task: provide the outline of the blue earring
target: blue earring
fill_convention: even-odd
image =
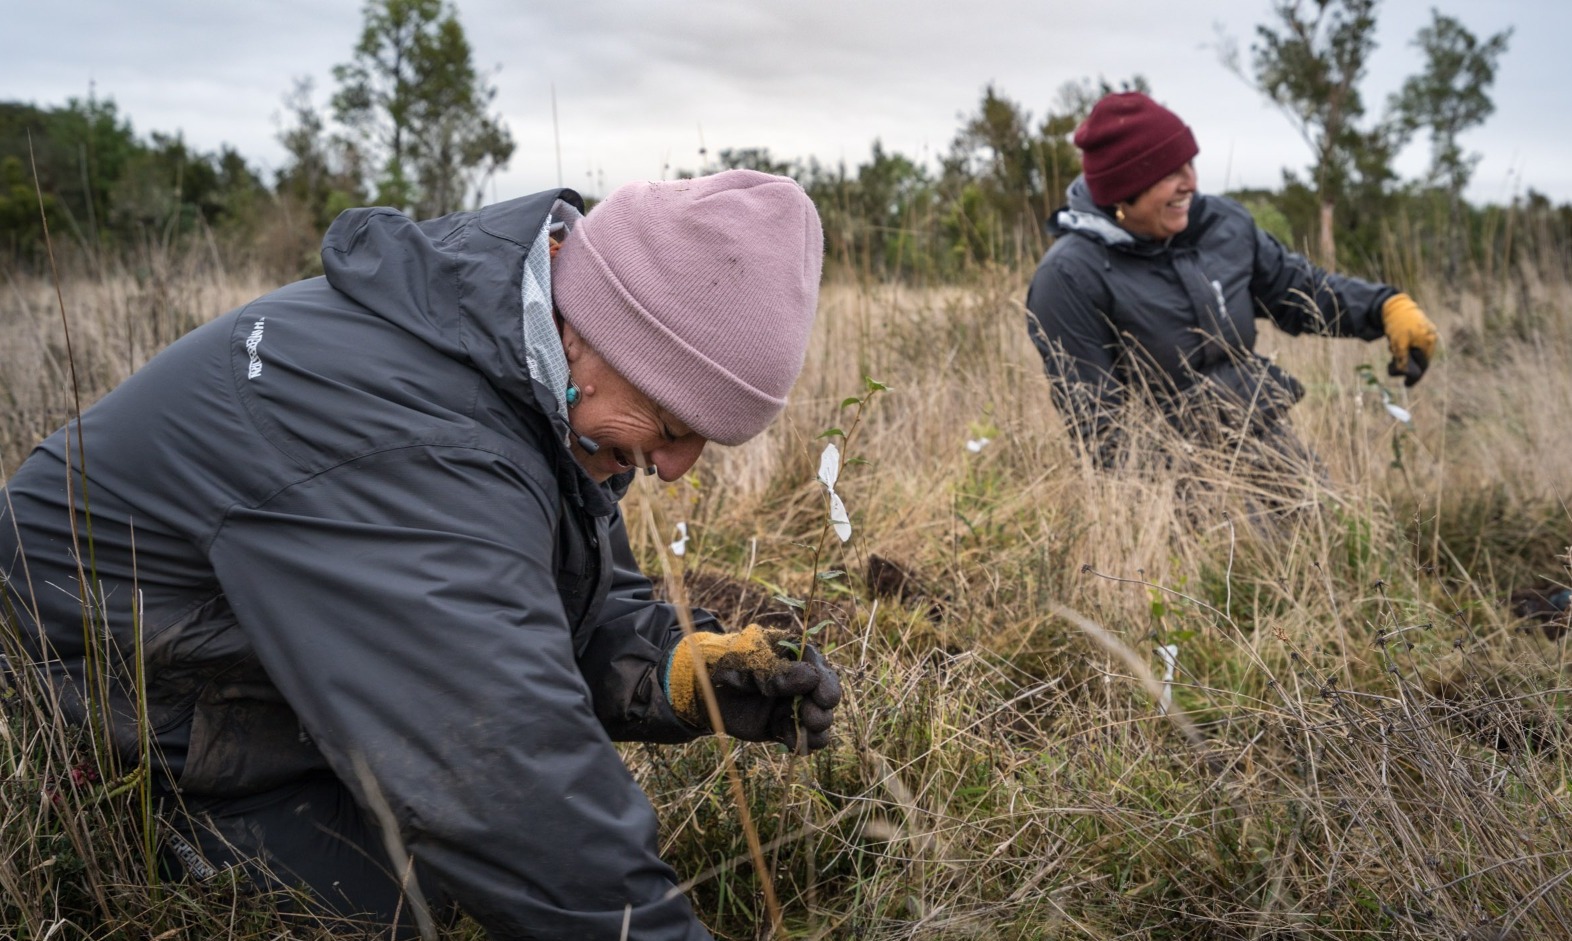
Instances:
[[[567,406],[570,408],[577,405],[581,398],[580,388],[570,380],[570,382],[565,391],[564,398]]]

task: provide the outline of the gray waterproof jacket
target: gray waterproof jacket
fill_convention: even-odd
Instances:
[[[1381,305],[1397,291],[1393,287],[1323,272],[1258,228],[1247,210],[1227,198],[1195,194],[1186,229],[1165,242],[1135,237],[1092,201],[1082,177],[1068,187],[1069,205],[1053,214],[1048,225],[1056,240],[1038,266],[1027,295],[1028,329],[1044,361],[1056,405],[1078,443],[1107,465],[1119,454],[1118,417],[1134,390],[1144,390],[1176,425],[1190,434],[1200,431],[1189,418],[1196,415],[1258,429],[1275,425],[1303,392],[1298,382],[1255,352],[1256,318],[1265,317],[1289,334],[1309,333],[1372,339],[1382,336]]]
[[[98,403],[76,424],[47,439],[7,482],[11,509],[1,504],[0,565],[28,648],[48,665],[73,719],[82,719],[84,683],[102,689],[124,759],[137,760],[132,684],[139,621],[154,747],[173,785],[195,795],[246,795],[330,768],[365,803],[364,768],[391,809],[406,847],[437,875],[447,893],[496,938],[618,939],[629,904],[631,938],[708,939],[657,852],[657,817],[612,745],[613,740],[684,741],[698,734],[671,712],[657,670],[681,633],[674,610],[655,600],[632,558],[616,501],[628,478],[598,487],[572,461],[556,393],[532,377],[525,337],[526,259],[544,260],[553,206],[583,207],[573,191],[552,191],[420,224],[390,209],[350,210],[331,226],[322,253],[326,275],[277,290],[184,336]],[[79,559],[112,653],[96,673],[85,662]]]

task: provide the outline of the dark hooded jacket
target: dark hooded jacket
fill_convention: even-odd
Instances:
[[[1133,394],[1150,397],[1185,434],[1199,435],[1198,416],[1258,432],[1276,426],[1303,392],[1297,380],[1255,352],[1257,318],[1266,318],[1291,335],[1306,333],[1374,339],[1382,335],[1381,305],[1397,291],[1392,287],[1323,272],[1258,228],[1247,210],[1227,198],[1195,194],[1186,229],[1164,242],[1140,238],[1121,228],[1103,208],[1094,205],[1081,177],[1068,188],[1069,205],[1053,214],[1048,225],[1056,240],[1040,263],[1027,294],[1028,329],[1044,360],[1056,405],[1075,439],[1105,465],[1116,461],[1119,451],[1118,416]]]
[[[331,768],[366,807],[368,771],[409,850],[438,877],[443,889],[497,938],[618,938],[630,904],[632,938],[708,939],[657,853],[655,813],[612,745],[613,740],[684,741],[697,734],[670,711],[657,674],[682,629],[634,565],[616,500],[627,478],[596,486],[573,462],[554,394],[530,375],[523,334],[521,283],[530,253],[545,252],[554,205],[583,206],[573,191],[554,191],[417,224],[391,209],[350,210],[333,223],[322,253],[326,275],[275,291],[184,336],[39,449],[12,476],[0,526],[0,566],[29,651],[46,664],[71,718],[82,720],[85,686],[101,690],[124,761],[137,761],[133,666],[140,625],[148,712],[158,767],[174,787],[193,795],[246,795]],[[84,653],[83,576],[94,619],[111,648],[95,669]]]

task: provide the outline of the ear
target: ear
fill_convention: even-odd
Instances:
[[[561,321],[560,335],[566,357],[571,364],[581,357],[586,345],[583,339],[569,322],[564,317]]]
[[[600,374],[604,362],[584,338],[564,319],[562,325],[562,339],[565,356],[571,369],[577,370],[577,376],[581,393],[587,397],[595,392],[595,377]]]

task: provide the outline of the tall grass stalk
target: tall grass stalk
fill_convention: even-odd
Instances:
[[[771,867],[767,864],[741,777],[738,773],[729,742],[722,738],[719,750],[740,826],[743,832],[768,917],[767,937],[775,935],[782,923],[782,915],[773,880]],[[663,530],[657,526],[651,504],[646,501],[641,507],[646,526],[655,542],[666,589],[675,606],[684,636],[691,636],[695,630],[691,608],[688,602],[681,563],[658,537]],[[711,728],[724,737],[725,723],[707,667],[698,648],[694,647],[689,649],[694,663],[692,673],[699,687]]]

